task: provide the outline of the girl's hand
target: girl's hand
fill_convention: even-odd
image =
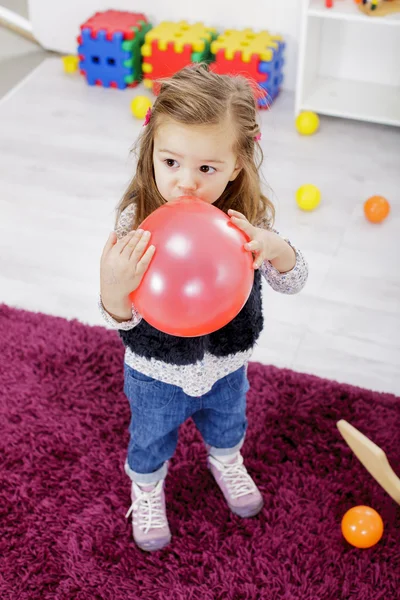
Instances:
[[[254,269],[258,269],[265,260],[271,261],[277,257],[279,253],[277,250],[277,237],[279,238],[275,232],[270,231],[253,226],[242,213],[229,209],[228,214],[231,218],[232,223],[248,235],[250,241],[244,245],[244,248],[249,251],[253,252],[255,259],[253,265]]]
[[[140,230],[130,232],[122,238],[118,240],[115,232],[111,233],[107,241],[102,253],[100,265],[100,284],[102,300],[110,305],[115,306],[126,300],[131,292],[137,289],[149,265],[154,254],[155,249],[154,245],[147,248],[150,238],[150,232],[144,232]]]

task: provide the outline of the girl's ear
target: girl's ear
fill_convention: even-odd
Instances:
[[[231,175],[229,181],[234,181],[240,172],[242,168],[242,167],[240,162],[238,158],[234,170]]]

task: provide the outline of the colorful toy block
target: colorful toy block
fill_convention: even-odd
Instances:
[[[154,81],[158,79],[170,76],[189,64],[199,62],[209,62],[212,58],[210,50],[211,43],[217,36],[216,30],[205,26],[201,23],[190,25],[186,21],[176,22],[163,22],[149,31],[145,36],[145,43],[141,49],[143,60],[143,84],[158,94],[157,86]]]
[[[97,85],[122,89],[136,85],[142,80],[141,55],[140,50],[146,34],[152,27],[144,14],[125,12],[113,10],[109,10],[102,13],[98,12],[80,27],[81,33],[77,40],[79,45],[78,50],[80,61],[79,65],[81,74],[85,76],[89,85]]]
[[[171,76],[187,65],[199,62],[209,62],[211,69],[220,74],[241,74],[257,82],[260,91],[257,100],[259,108],[268,108],[279,93],[283,78],[284,50],[285,44],[280,36],[273,36],[268,31],[255,32],[251,29],[225,31],[219,36],[214,28],[206,27],[202,22],[189,25],[186,21],[176,22],[163,22],[153,28],[143,13],[139,14],[114,10],[109,10],[94,15],[81,26],[81,34],[78,38],[79,68],[89,84],[121,88],[137,85],[143,79],[143,84],[157,94],[159,85],[156,80]]]
[[[272,103],[278,94],[283,80],[283,74],[282,70],[284,62],[283,54],[285,46],[281,36],[272,36],[268,31],[254,32],[251,28],[242,30],[228,30],[222,33],[211,45],[211,51],[215,57],[215,61],[210,65],[211,69],[220,74],[239,74],[247,77],[257,82],[264,94],[260,94],[258,98],[258,108],[268,108]]]

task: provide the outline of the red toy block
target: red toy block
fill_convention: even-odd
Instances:
[[[166,51],[159,50],[157,40],[152,40],[152,56],[143,58],[143,64],[147,63],[152,66],[152,73],[145,73],[145,78],[152,80],[165,77],[169,77],[191,63],[192,47],[190,44],[186,44],[182,53],[176,53],[174,49],[174,42],[168,42]]]
[[[147,17],[141,13],[134,13],[112,10],[97,13],[80,26],[80,30],[87,28],[91,30],[91,37],[96,38],[97,34],[100,30],[106,31],[106,39],[110,41],[112,40],[114,34],[118,32],[123,34],[123,40],[132,40],[135,36],[135,31],[131,29],[136,27],[139,31],[142,29],[141,22],[148,22]],[[78,43],[81,44],[80,35],[78,38]]]
[[[233,60],[229,60],[225,58],[225,49],[219,49],[216,55],[216,61],[210,64],[210,70],[222,75],[227,74],[235,74],[242,75],[259,83],[267,81],[268,74],[258,72],[258,66],[260,62],[260,57],[256,54],[252,55],[250,62],[243,62],[242,57],[242,52],[240,51],[235,52]]]

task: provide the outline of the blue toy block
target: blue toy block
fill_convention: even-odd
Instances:
[[[260,108],[266,108],[270,106],[278,95],[283,81],[283,72],[282,72],[284,61],[283,53],[285,48],[285,42],[278,42],[278,48],[274,50],[273,58],[269,61],[260,61],[258,68],[259,72],[267,75],[266,81],[259,83],[259,86],[267,93],[264,97],[258,100],[258,104]]]
[[[278,72],[273,75],[267,82],[262,82],[258,84],[266,93],[266,95],[258,100],[258,104],[260,108],[268,107],[275,99],[278,96],[283,79],[283,72]]]
[[[259,108],[267,108],[271,105],[278,95],[280,90],[279,88],[274,88],[274,89],[270,91],[266,90],[266,95],[263,97],[258,99],[258,104]]]
[[[78,49],[78,53],[84,57],[80,62],[80,69],[85,71],[87,81],[89,85],[95,85],[96,81],[100,81],[104,87],[109,87],[114,81],[119,89],[123,89],[127,87],[126,77],[136,75],[133,71],[133,60],[132,53],[123,50],[122,45],[124,38],[122,32],[115,32],[112,36],[111,40],[107,39],[107,32],[103,30],[98,31],[96,38],[91,37],[91,30],[84,28],[81,33],[82,41]]]
[[[283,53],[285,47],[285,43],[281,42],[277,42],[278,44],[278,49],[274,49],[273,58],[269,61],[260,61],[258,69],[259,72],[269,74],[273,71],[280,70],[283,66],[284,62]]]
[[[273,89],[277,87],[280,87],[283,81],[283,73],[281,72],[276,72],[278,73],[273,73],[271,77],[265,82],[261,82],[258,84],[262,89],[269,90]]]

